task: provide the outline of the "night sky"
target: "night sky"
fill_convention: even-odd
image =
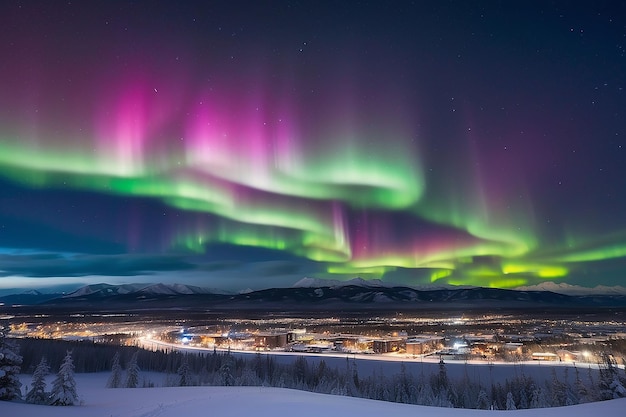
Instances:
[[[88,283],[175,282],[233,290],[291,285],[304,276],[344,280],[359,277],[415,285],[473,285],[508,288],[551,281],[589,287],[626,284],[626,8],[622,2],[494,2],[460,1],[334,2],[306,1],[236,2],[6,1],[0,14],[0,289]]]

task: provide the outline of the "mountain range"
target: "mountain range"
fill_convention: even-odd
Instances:
[[[304,278],[289,288],[274,288],[231,294],[194,286],[181,284],[129,284],[115,285],[103,283],[88,285],[68,294],[44,294],[34,291],[0,297],[0,303],[6,306],[21,305],[35,305],[45,308],[126,309],[150,309],[173,308],[223,310],[269,310],[273,311],[296,310],[329,310],[384,309],[388,310],[453,309],[534,308],[583,308],[626,307],[626,293],[569,295],[550,291],[524,290],[514,290],[474,287],[413,287],[390,284],[377,280],[364,280],[359,278],[348,281],[333,281]]]

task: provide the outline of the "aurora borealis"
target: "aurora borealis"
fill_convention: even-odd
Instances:
[[[77,4],[15,1],[5,7],[0,24],[0,287],[61,282],[163,280],[237,289],[291,284],[304,276],[339,279],[374,278],[414,285],[474,285],[507,288],[553,281],[586,286],[625,284],[626,264],[626,9],[614,3],[509,4],[449,2],[338,4],[318,2],[230,2],[219,5],[177,4],[166,2],[92,2]]]

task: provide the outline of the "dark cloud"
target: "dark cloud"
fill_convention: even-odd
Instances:
[[[204,263],[198,266],[199,269],[203,271],[212,272],[226,271],[241,268],[244,263],[239,261],[216,261],[214,262],[210,262]]]
[[[301,273],[303,269],[303,264],[289,261],[269,261],[267,262],[259,262],[251,266],[251,267],[259,277],[269,277],[289,275]]]
[[[172,255],[142,255],[131,254],[109,255],[68,255],[49,253],[40,254],[6,254],[0,255],[0,276],[47,277],[75,277],[95,275],[110,276],[128,276],[153,274],[158,272],[190,270],[197,267],[180,256]]]
[[[217,273],[224,277],[228,277],[232,279],[239,279],[243,278],[257,281],[269,277],[274,277],[297,276],[301,278],[305,272],[320,272],[311,267],[310,263],[299,261],[267,261],[251,262],[229,261],[217,261],[212,262],[200,263],[196,266],[198,271],[205,271],[210,275]]]

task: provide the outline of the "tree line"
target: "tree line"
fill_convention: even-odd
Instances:
[[[30,389],[26,386],[24,400],[29,403],[62,406],[73,405],[79,401],[76,389],[76,383],[74,377],[74,367],[71,350],[67,350],[52,384],[52,390],[47,390],[46,376],[50,373],[50,368],[44,355],[34,369],[32,383]],[[18,376],[21,371],[21,367],[24,361],[19,351],[20,346],[16,341],[8,338],[9,327],[4,323],[0,322],[0,400],[14,400],[22,398],[22,385]]]
[[[19,343],[23,357],[22,370],[36,373],[39,364],[44,356],[51,367],[62,367],[69,350],[73,353],[75,372],[90,372],[111,371],[106,385],[111,388],[124,387],[130,388],[155,386],[153,382],[141,374],[150,371],[168,374],[164,385],[171,386],[210,385],[227,386],[260,386],[290,388],[314,392],[430,406],[485,409],[519,409],[561,406],[626,397],[626,370],[620,369],[610,355],[603,355],[603,361],[597,373],[588,368],[554,370],[550,379],[538,381],[527,375],[522,374],[498,383],[486,383],[473,380],[466,374],[456,378],[448,376],[445,362],[440,363],[436,373],[413,375],[402,365],[399,373],[389,376],[379,371],[367,376],[360,376],[356,361],[346,359],[345,366],[329,367],[323,359],[312,365],[303,357],[298,357],[291,363],[277,363],[271,355],[258,354],[246,359],[226,352],[188,353],[177,351],[149,351],[130,346],[103,345],[90,342],[68,342],[40,339],[20,339]]]
[[[570,368],[563,368],[559,374],[554,367],[551,379],[544,381],[537,381],[529,376],[522,374],[502,383],[483,384],[473,380],[466,373],[460,378],[449,378],[444,361],[439,364],[438,372],[416,376],[408,372],[403,364],[400,372],[391,376],[376,372],[366,377],[359,376],[357,361],[346,358],[345,367],[329,367],[324,360],[311,365],[302,355],[289,364],[277,363],[271,355],[256,354],[251,360],[235,356],[227,352],[195,353],[174,351],[164,352],[136,351],[130,358],[125,379],[119,361],[119,353],[115,353],[108,387],[153,386],[150,381],[144,380],[142,385],[136,383],[129,385],[128,380],[138,381],[138,358],[155,354],[163,355],[160,372],[168,368],[168,377],[165,385],[172,386],[208,385],[219,386],[262,386],[288,388],[327,394],[343,395],[387,401],[431,406],[485,409],[523,409],[561,406],[626,397],[626,372],[619,368],[611,356],[606,355],[604,364],[596,375],[590,368],[584,369],[574,368],[573,383],[570,382]],[[159,371],[153,367],[148,370]]]

